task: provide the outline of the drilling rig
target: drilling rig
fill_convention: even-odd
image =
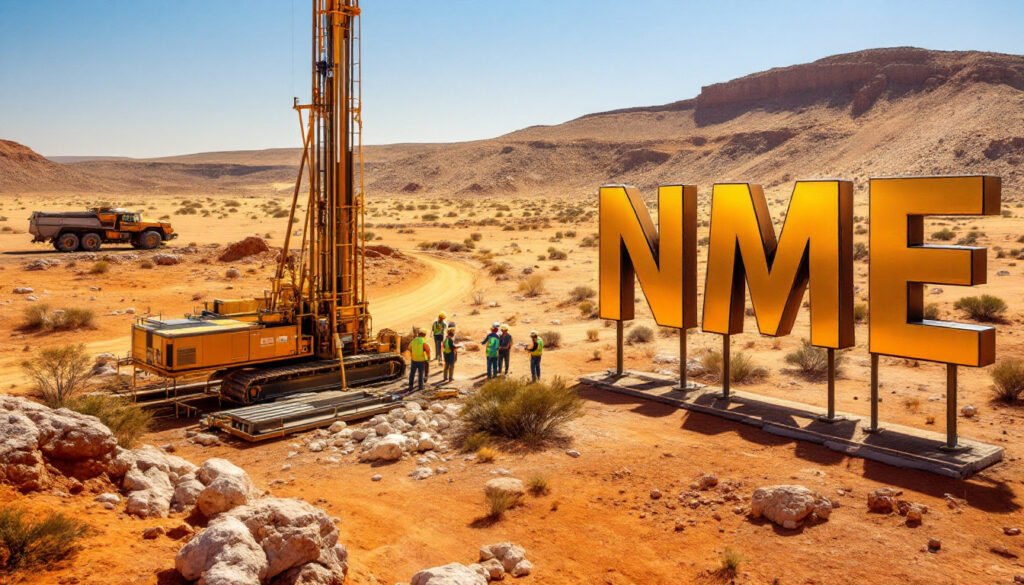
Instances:
[[[361,54],[358,0],[313,0],[311,101],[307,106],[295,101],[304,147],[292,199],[283,249],[270,288],[262,298],[207,301],[199,314],[179,319],[139,318],[132,327],[132,360],[135,367],[169,379],[203,373],[220,382],[220,396],[246,405],[299,392],[317,391],[398,378],[406,369],[400,351],[400,336],[386,328],[374,336],[365,288],[364,206],[360,68]],[[304,180],[308,187],[308,199],[301,224],[296,214]],[[298,252],[291,252],[293,231],[303,237]]]

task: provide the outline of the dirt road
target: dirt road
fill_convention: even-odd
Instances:
[[[424,270],[415,278],[406,280],[397,287],[391,288],[383,294],[371,297],[370,309],[373,315],[376,328],[387,327],[400,331],[416,326],[426,327],[436,318],[439,311],[447,310],[451,316],[451,308],[457,304],[463,304],[473,289],[477,272],[472,266],[463,262],[430,254],[404,252],[424,264]]]

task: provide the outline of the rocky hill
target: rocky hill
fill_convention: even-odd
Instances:
[[[377,194],[482,195],[588,195],[603,182],[629,182],[648,189],[667,182],[693,182],[704,185],[723,180],[753,180],[773,188],[800,178],[839,176],[862,181],[871,175],[992,173],[1004,176],[1004,189],[1012,193],[1021,182],[1020,162],[1024,159],[1024,56],[974,52],[951,52],[892,47],[838,55],[810,63],[771,70],[704,87],[697,97],[663,105],[631,108],[586,115],[560,125],[530,127],[494,139],[450,144],[397,144],[367,148],[368,191]],[[124,190],[230,189],[257,188],[293,181],[299,156],[298,149],[209,153],[145,160],[90,161],[64,165],[70,176]],[[26,191],[33,183],[21,181],[13,188]],[[11,190],[12,183],[0,182],[0,190]]]

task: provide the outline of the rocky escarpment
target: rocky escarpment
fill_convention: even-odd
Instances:
[[[1024,60],[1017,56],[974,52],[944,52],[904,47],[870,50],[834,56],[810,63],[773,69],[725,82],[704,86],[696,100],[697,113],[722,106],[753,103],[785,105],[786,101],[827,99],[838,96],[849,98],[852,114],[858,115],[868,110],[884,92],[933,89],[945,83],[1000,83],[1024,90]]]

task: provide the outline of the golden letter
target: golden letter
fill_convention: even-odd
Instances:
[[[975,285],[986,283],[986,248],[978,247],[924,245],[924,215],[998,215],[1000,211],[1001,179],[994,176],[961,176],[956,177],[888,178],[870,179],[870,256],[869,286],[870,306],[869,351],[873,353],[970,366],[983,366],[993,363],[995,356],[995,329],[990,327],[952,322],[923,320],[923,284]]]
[[[690,328],[697,326],[696,293],[696,187],[687,185],[661,186],[658,192],[659,229],[655,228],[646,205],[635,188],[621,185],[601,186],[599,193],[600,237],[600,279],[599,312],[601,319],[630,320],[634,318],[634,276],[638,279],[657,323],[665,327]]]
[[[749,291],[761,334],[776,336],[789,335],[809,280],[811,299],[811,343],[820,347],[842,348],[854,345],[852,245],[852,182],[838,180],[796,182],[783,229],[778,242],[761,186],[747,183],[714,185],[702,329],[719,334],[735,334],[743,331],[744,277]]]

